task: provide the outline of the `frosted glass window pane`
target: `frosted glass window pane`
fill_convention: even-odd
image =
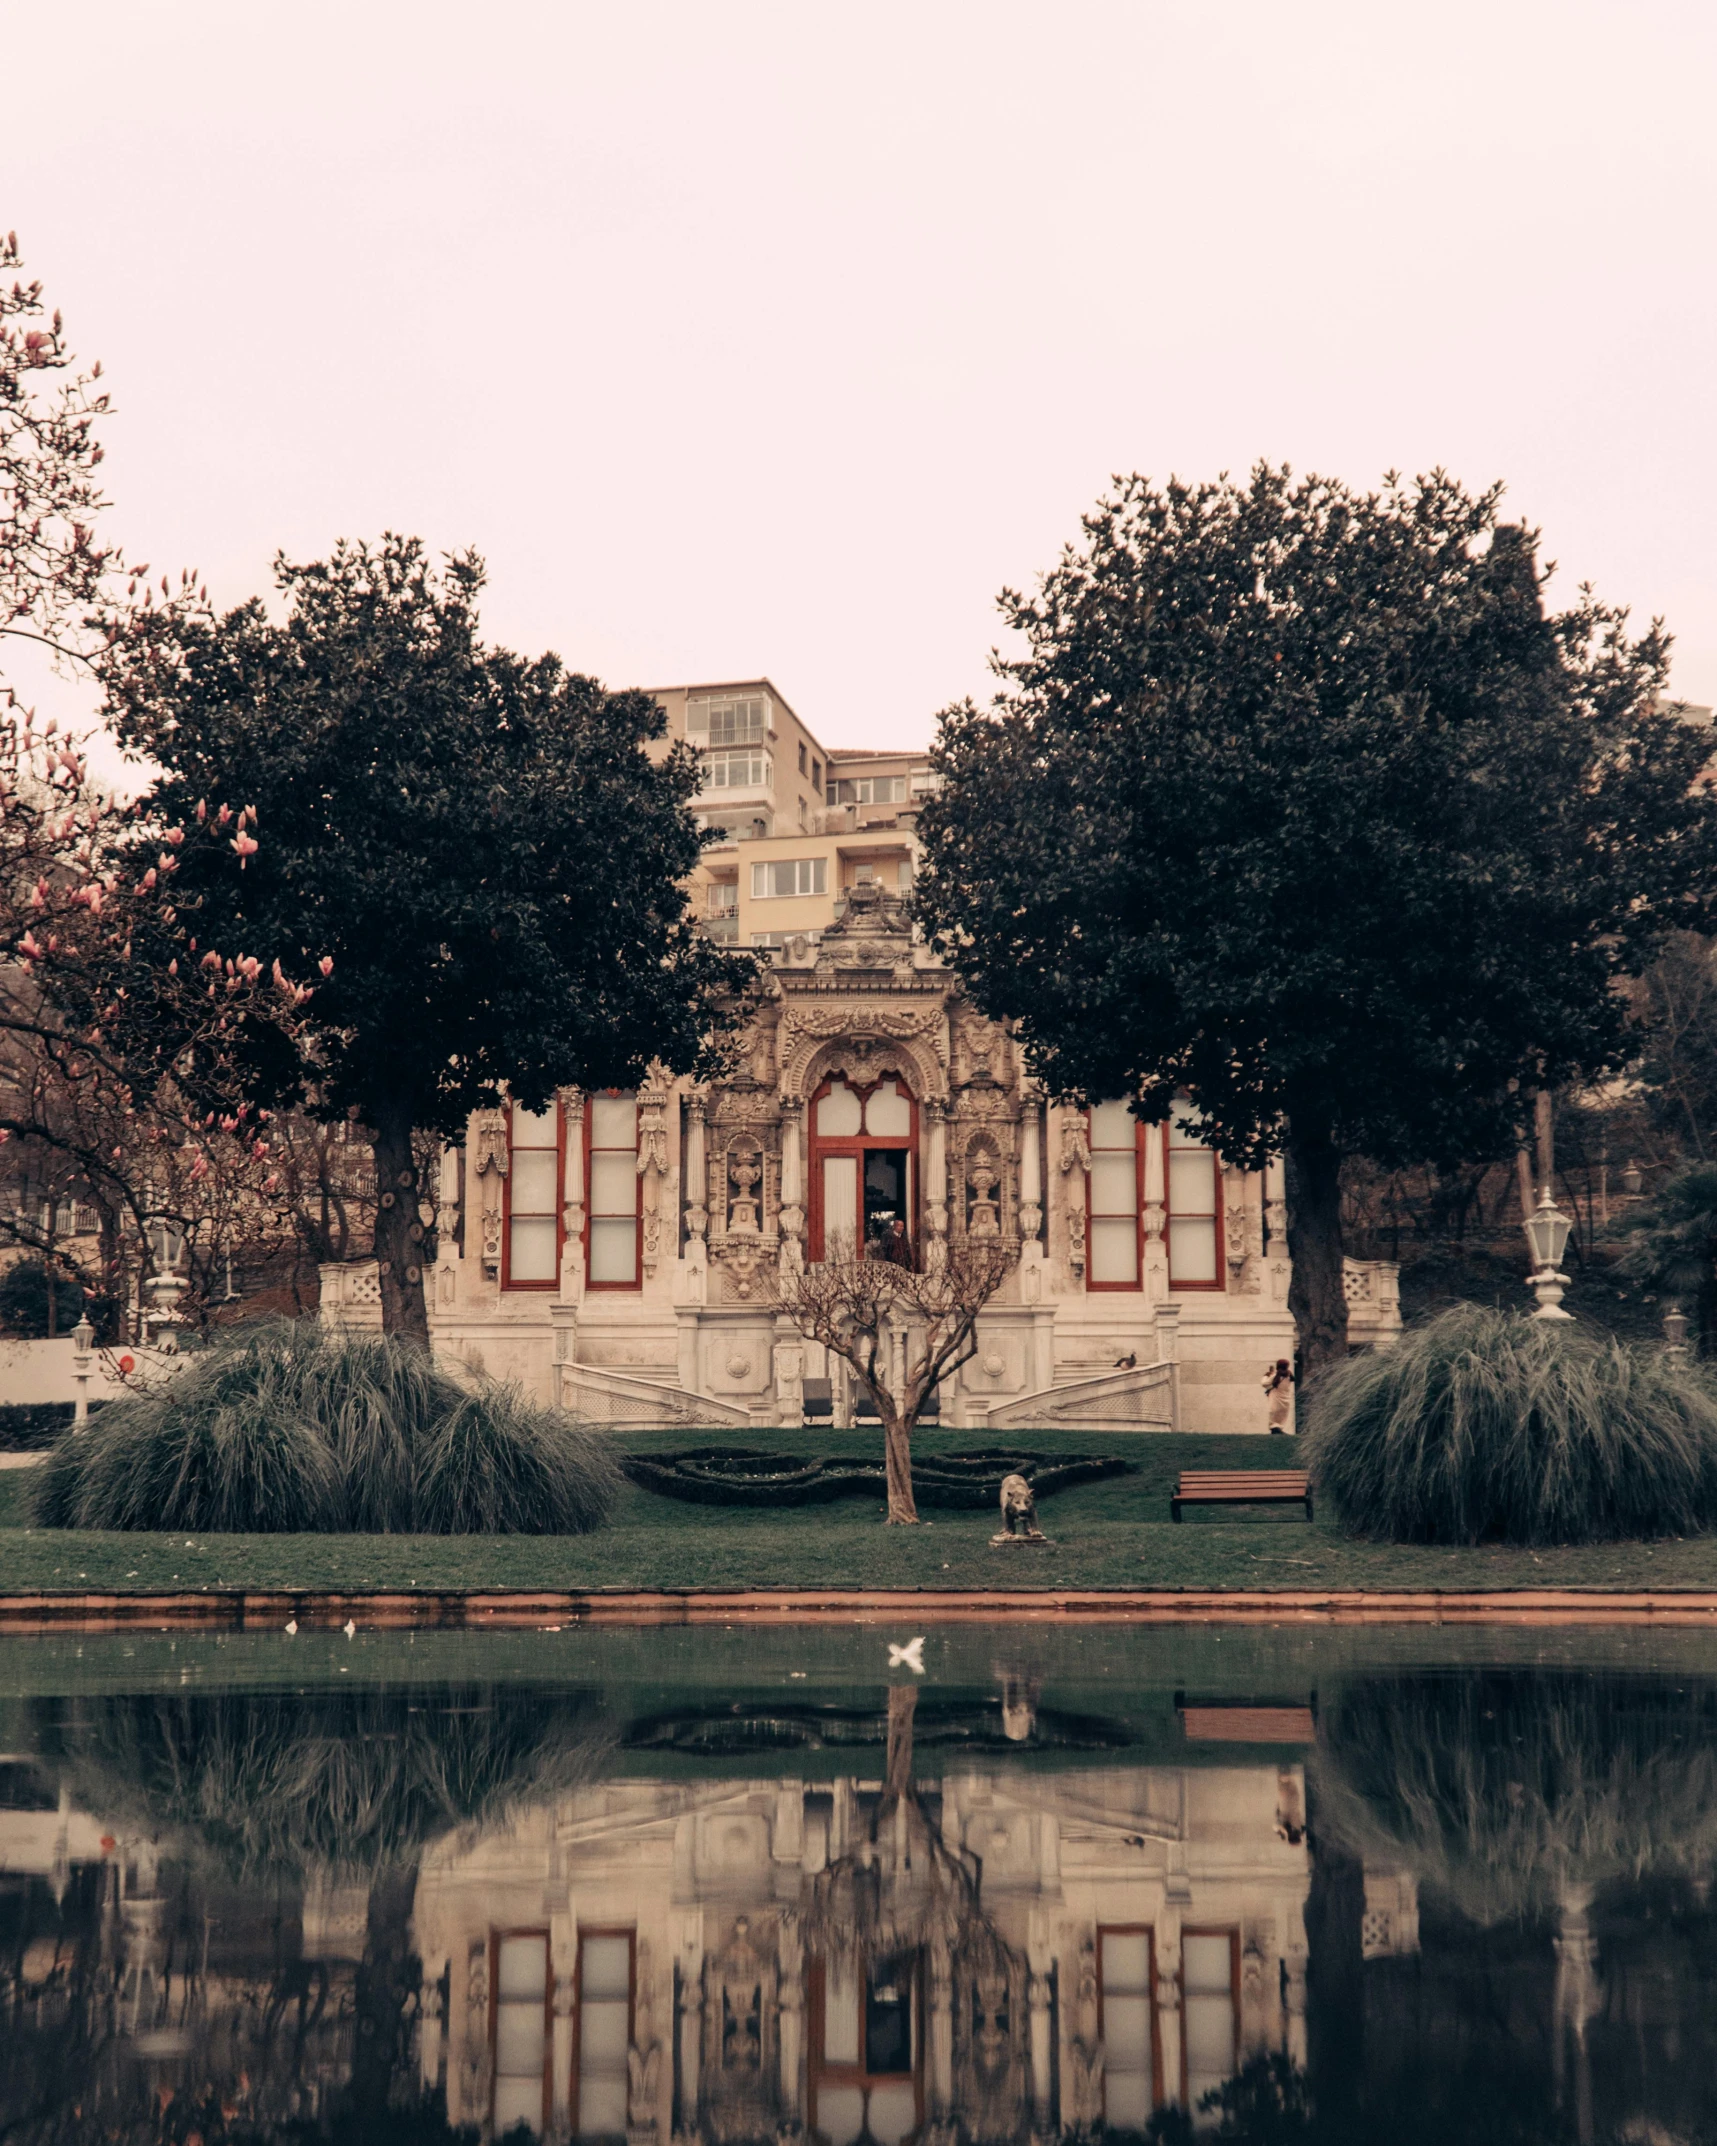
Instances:
[[[512,1161],[511,1207],[515,1214],[551,1212],[558,1205],[557,1154],[553,1149],[543,1150],[515,1150]]]
[[[1232,1962],[1231,1939],[1227,1933],[1188,1935],[1183,1940],[1183,1987],[1190,1992],[1219,1993],[1231,1997],[1232,1983]]]
[[[1153,2112],[1151,2077],[1149,2071],[1119,2071],[1106,2055],[1104,2078],[1104,2112],[1107,2123],[1112,2129],[1143,2132]]]
[[[817,2096],[817,2128],[829,2138],[832,2146],[851,2146],[864,2129],[864,2108],[862,2091],[852,2086],[823,2086]]]
[[[624,1999],[617,2001],[585,2002],[581,2010],[580,2045],[581,2064],[588,2069],[625,2072],[629,2038],[629,2004]]]
[[[635,1097],[595,1095],[589,1101],[591,1143],[595,1147],[620,1147],[635,1149],[637,1132],[637,1106]]]
[[[555,1147],[558,1136],[558,1113],[555,1106],[541,1113],[531,1113],[516,1105],[513,1114],[513,1143],[516,1148],[528,1148]]]
[[[616,1153],[594,1151],[591,1157],[590,1190],[590,1208],[593,1215],[634,1216],[637,1210],[638,1182],[635,1156],[629,1151]]]
[[[1149,1934],[1143,1931],[1133,1932],[1106,1931],[1102,1936],[1101,1974],[1105,2005],[1114,1992],[1149,1993]]]
[[[859,2057],[860,1999],[857,1984],[831,1962],[827,1972],[824,2013],[824,2060],[831,2063],[856,2063]]]
[[[1171,1278],[1178,1283],[1213,1282],[1218,1279],[1216,1228],[1214,1220],[1175,1220],[1169,1225],[1169,1255]]]
[[[498,1946],[497,1994],[500,2000],[534,1998],[540,2001],[545,1997],[547,1984],[547,1939],[541,1936],[505,1937]]]
[[[1137,1123],[1125,1101],[1112,1101],[1093,1106],[1090,1112],[1089,1142],[1092,1148],[1131,1148],[1135,1145]]]
[[[1135,1155],[1130,1151],[1122,1154],[1093,1153],[1090,1180],[1090,1206],[1093,1215],[1136,1215],[1139,1196]]]
[[[497,2034],[496,2059],[498,2075],[511,2077],[527,2076],[541,2079],[546,2046],[543,2005],[540,1999],[533,2002],[502,2001],[497,2005],[496,2018]]]
[[[870,2091],[869,2126],[871,2136],[882,2146],[896,2146],[915,2126],[917,2120],[915,2095],[911,2084],[902,2082],[878,2085]]]
[[[1138,1242],[1136,1224],[1132,1218],[1120,1219],[1094,1219],[1090,1225],[1090,1277],[1093,1282],[1128,1284],[1136,1282]]]
[[[1151,2046],[1150,2033],[1150,1999],[1142,1994],[1113,1994],[1105,1986],[1103,2008],[1103,2033],[1107,2062],[1111,2069],[1118,2063],[1130,2068],[1148,2067]]]
[[[1197,1149],[1170,1150],[1168,1161],[1168,1193],[1171,1212],[1178,1215],[1212,1215],[1216,1210],[1217,1173],[1209,1150]]]
[[[857,1241],[857,1200],[858,1166],[855,1156],[823,1158],[823,1228],[825,1257],[840,1257],[843,1247],[846,1256],[851,1256]]]
[[[609,1999],[630,2000],[630,1941],[626,1936],[586,1937],[583,1941],[581,1995],[587,2000]]]
[[[558,1277],[557,1225],[553,1217],[516,1217],[512,1218],[509,1260],[509,1279],[515,1282],[554,1282]]]
[[[627,2122],[628,2082],[626,2077],[589,2077],[581,2069],[578,2102],[577,2130],[581,2138],[624,2135]]]
[[[540,2076],[533,2079],[497,2078],[494,2091],[494,2134],[499,2136],[523,2122],[534,2134],[540,2130],[543,2113],[543,2092]]]
[[[820,1137],[855,1137],[861,1132],[862,1106],[860,1097],[843,1082],[836,1081],[818,1104],[816,1131]]]
[[[868,1100],[864,1115],[867,1134],[880,1137],[909,1137],[911,1129],[911,1113],[909,1101],[896,1082],[883,1082]]]
[[[634,1282],[637,1274],[637,1228],[634,1220],[594,1220],[589,1224],[590,1244],[590,1279],[601,1282]]]

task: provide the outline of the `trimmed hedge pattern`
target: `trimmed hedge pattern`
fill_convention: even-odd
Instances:
[[[706,1446],[666,1455],[626,1455],[621,1463],[630,1479],[641,1487],[688,1502],[755,1507],[791,1507],[830,1502],[850,1496],[886,1496],[885,1464],[881,1455],[806,1459],[744,1447]],[[1025,1477],[1039,1500],[1063,1489],[1131,1472],[1132,1464],[1117,1455],[1072,1455],[1054,1459],[1012,1449],[981,1449],[947,1456],[915,1456],[912,1462],[913,1494],[920,1507],[977,1510],[996,1506],[1003,1477],[1013,1472]]]

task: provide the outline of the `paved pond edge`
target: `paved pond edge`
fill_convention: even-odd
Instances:
[[[578,1622],[662,1623],[892,1620],[1000,1622],[1199,1623],[1641,1624],[1698,1625],[1717,1622],[1717,1591],[1489,1590],[1164,1590],[706,1589],[638,1591],[374,1590],[209,1589],[175,1592],[33,1592],[0,1597],[0,1634],[180,1627],[237,1630],[343,1627],[349,1621],[368,1629],[554,1628]]]

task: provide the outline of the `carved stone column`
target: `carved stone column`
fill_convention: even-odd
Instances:
[[[1144,1238],[1143,1253],[1143,1285],[1146,1302],[1162,1304],[1169,1298],[1169,1279],[1166,1234],[1167,1207],[1164,1142],[1160,1126],[1147,1127],[1144,1138],[1143,1207]]]
[[[678,2001],[679,2099],[678,2132],[692,2137],[697,2131],[701,2070],[703,2011],[703,1963],[701,1937],[695,1939],[688,1933],[680,1951]]]
[[[560,1286],[561,1301],[575,1302],[583,1298],[586,1269],[584,1237],[586,1213],[586,1198],[584,1176],[584,1134],[585,1098],[583,1090],[568,1088],[560,1091],[560,1101],[565,1123],[565,1165],[563,1183],[563,1247]]]
[[[551,2101],[551,2125],[556,2136],[564,2138],[570,2135],[572,2116],[570,2105],[576,1988],[576,1967],[570,1964],[563,1967],[557,1963],[552,1992]]]
[[[1264,1187],[1264,1215],[1267,1240],[1264,1257],[1265,1273],[1265,1295],[1269,1303],[1286,1306],[1291,1268],[1288,1250],[1285,1160],[1276,1155],[1266,1165]]]
[[[1019,1131],[1019,1231],[1021,1239],[1020,1276],[1021,1301],[1028,1303],[1041,1302],[1043,1291],[1043,1200],[1041,1142],[1042,1104],[1035,1082],[1021,1079],[1022,1110]]]
[[[934,1264],[941,1258],[948,1232],[946,1139],[947,1102],[938,1096],[924,1100],[922,1111],[927,1131],[924,1164],[924,1209],[928,1241],[925,1249],[928,1262]]]
[[[778,1920],[777,1945],[778,2040],[780,2103],[785,2119],[784,2129],[796,2137],[802,2125],[800,2079],[803,2045],[804,1966],[803,1943],[797,1914],[787,1909]]]
[[[1029,2020],[1030,2056],[1035,2135],[1041,2138],[1050,2134],[1052,2095],[1051,1980],[1053,1956],[1040,1913],[1032,1913],[1027,1948],[1029,1973],[1027,1988]]]
[[[776,1422],[782,1428],[802,1428],[804,1421],[804,1395],[803,1390],[805,1347],[803,1340],[787,1319],[783,1318],[777,1322],[777,1337],[772,1350]]]
[[[479,1253],[483,1269],[498,1276],[501,1261],[503,1214],[503,1184],[509,1168],[509,1154],[506,1113],[497,1107],[474,1112],[470,1127],[470,1145],[474,1153],[473,1169],[478,1181],[478,1201],[480,1221]]]
[[[1063,1185],[1062,1199],[1066,1225],[1067,1259],[1071,1279],[1082,1285],[1086,1269],[1087,1251],[1087,1200],[1090,1151],[1083,1111],[1063,1107],[1059,1113],[1060,1150],[1058,1166]]]
[[[707,1104],[705,1096],[695,1093],[687,1097],[684,1150],[681,1177],[686,1205],[686,1240],[684,1256],[686,1301],[697,1306],[707,1302],[708,1272],[708,1225]]]
[[[803,1142],[804,1104],[796,1099],[782,1098],[779,1105],[781,1133],[780,1193],[779,1221],[780,1233],[780,1266],[785,1278],[802,1266],[805,1217]]]
[[[642,1272],[646,1281],[654,1277],[662,1255],[662,1218],[663,1188],[669,1173],[665,1091],[653,1083],[639,1092],[638,1148],[637,1171],[641,1180]]]
[[[929,1966],[929,2041],[931,2108],[933,2120],[946,2121],[951,2113],[953,2090],[953,2000],[951,1963],[946,1942],[939,1939],[932,1943]]]

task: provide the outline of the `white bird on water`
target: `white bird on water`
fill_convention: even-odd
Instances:
[[[296,1636],[298,1629],[297,1621],[294,1619],[288,1621],[284,1628],[287,1636]]]
[[[904,1666],[918,1675],[926,1674],[923,1658],[924,1637],[920,1635],[901,1645],[890,1643],[888,1649],[889,1656],[888,1667]]]
[[[344,1627],[345,1636],[350,1640],[355,1634],[357,1628],[354,1620],[348,1619]]]

